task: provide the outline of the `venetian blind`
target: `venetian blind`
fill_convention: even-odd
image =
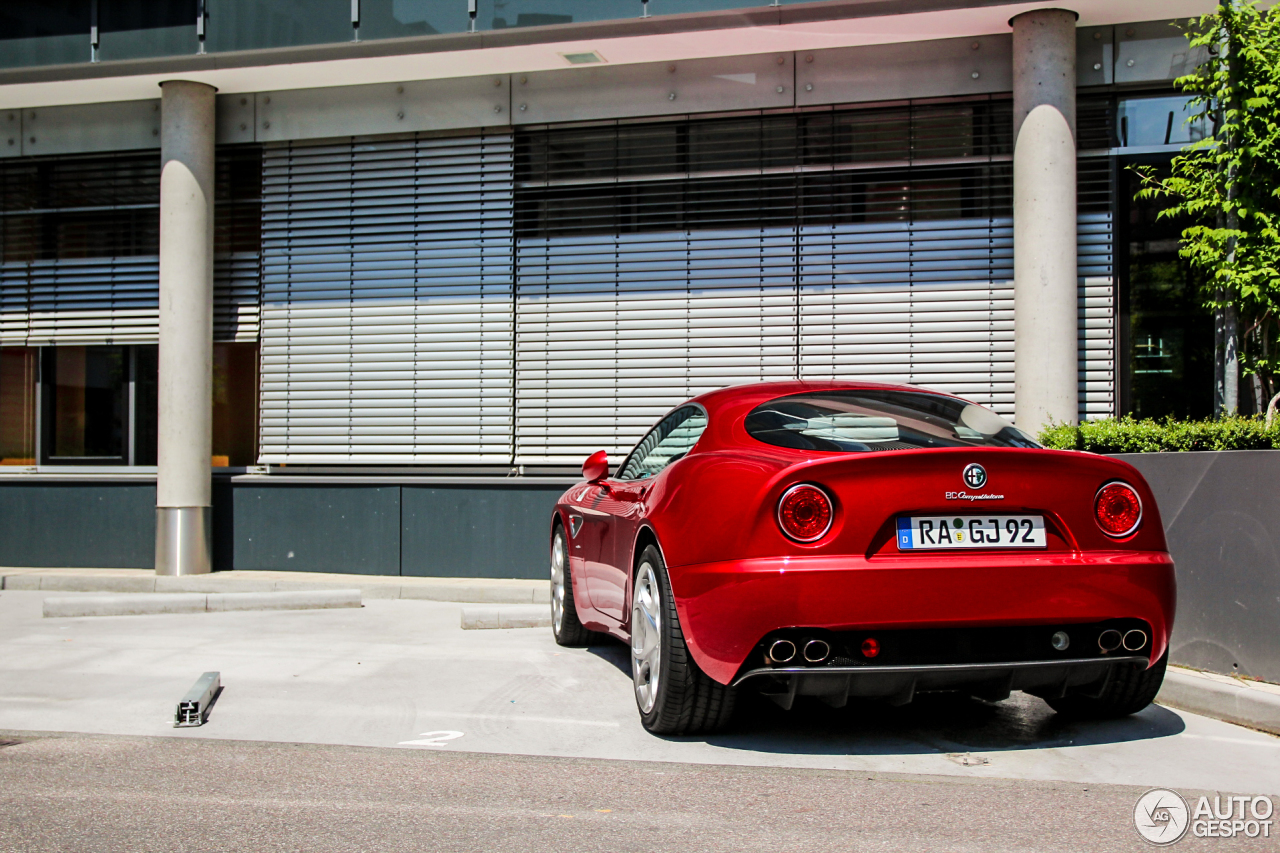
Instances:
[[[265,462],[365,462],[508,463],[512,444],[512,143],[509,135],[500,133],[464,137],[408,136],[367,141],[344,140],[269,146],[263,154],[263,295],[261,345],[261,459]]]
[[[158,339],[159,151],[151,150],[97,155],[18,159],[0,162],[0,342],[11,345],[155,343]],[[242,146],[217,152],[215,200],[215,337],[219,340],[255,340],[257,335],[259,209],[253,184],[262,171],[257,146]]]
[[[623,454],[665,410],[694,394],[730,384],[801,377],[911,382],[954,391],[1008,412],[1012,403],[1011,113],[1007,100],[950,104],[535,130],[521,136],[517,157],[517,233],[516,462],[528,464],[567,464],[598,448]]]

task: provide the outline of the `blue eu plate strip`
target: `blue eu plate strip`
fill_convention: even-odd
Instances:
[[[898,544],[900,549],[913,549],[912,537],[911,519],[908,517],[899,517],[897,520]]]

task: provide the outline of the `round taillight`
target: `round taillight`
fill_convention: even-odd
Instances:
[[[875,638],[866,638],[861,645],[861,650],[863,655],[868,658],[873,658],[877,657],[880,651],[880,645]]]
[[[1135,531],[1141,522],[1142,508],[1140,498],[1132,486],[1122,482],[1113,482],[1107,484],[1100,489],[1095,498],[1095,516],[1098,524],[1107,535],[1114,537],[1124,537]]]
[[[823,537],[831,527],[833,516],[832,502],[824,491],[816,486],[802,484],[791,487],[783,494],[778,507],[778,521],[784,533],[794,540],[802,542],[813,542]]]

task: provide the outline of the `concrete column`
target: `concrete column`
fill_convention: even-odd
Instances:
[[[1017,425],[1033,435],[1048,422],[1075,424],[1078,420],[1077,215],[1075,121],[1076,13],[1058,8],[1026,12],[1013,18],[1014,140],[1015,409]]]
[[[211,499],[213,216],[215,157],[215,87],[187,81],[162,82],[162,106],[160,216],[160,262],[156,572],[159,576],[208,573],[211,569],[210,515]]]

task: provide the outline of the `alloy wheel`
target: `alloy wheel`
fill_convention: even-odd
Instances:
[[[646,561],[640,566],[635,585],[631,624],[631,646],[634,683],[638,704],[642,713],[650,713],[655,705],[660,684],[661,668],[661,654],[662,606],[660,589],[653,565]]]
[[[561,631],[565,610],[567,553],[562,533],[557,532],[553,540],[551,559],[551,605],[554,630],[558,635]]]

